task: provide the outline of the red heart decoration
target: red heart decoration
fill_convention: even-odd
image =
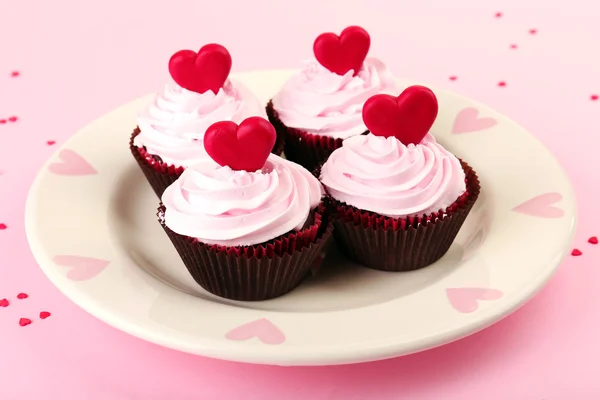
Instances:
[[[365,102],[362,113],[364,122],[370,132],[375,135],[387,137],[394,136],[404,144],[419,144],[429,131],[437,116],[438,110],[438,103],[435,95],[430,89],[422,86],[411,86],[404,90],[398,97],[382,94],[375,95]]]
[[[188,90],[202,94],[211,89],[216,94],[226,81],[231,69],[232,64],[232,60],[230,55],[226,48],[218,44],[207,44],[196,53],[190,50],[183,50],[179,51],[172,56],[169,61],[169,71],[174,81],[180,86]]]
[[[228,166],[233,170],[253,172],[263,167],[276,141],[276,132],[273,126],[265,119],[261,117],[252,117],[245,119],[239,126],[233,121],[223,121],[215,123],[208,128],[204,136],[204,145],[207,152],[213,160],[222,166]]]
[[[315,41],[313,47],[313,51],[318,62],[330,71],[339,75],[343,75],[353,69],[354,75],[358,74],[367,55],[370,47],[370,37],[367,31],[358,26],[350,26],[343,30],[339,37],[333,33],[324,33],[318,36]]]

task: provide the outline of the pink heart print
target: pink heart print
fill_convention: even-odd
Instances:
[[[59,175],[75,176],[90,175],[97,173],[96,169],[84,158],[73,150],[67,149],[59,151],[59,157],[62,162],[52,163],[49,167],[50,172]]]
[[[474,132],[490,128],[496,125],[497,121],[493,118],[489,117],[479,117],[479,111],[475,108],[469,108],[462,109],[456,116],[452,130],[452,134],[457,134]]]
[[[102,272],[110,262],[105,260],[87,257],[70,255],[58,255],[53,258],[54,263],[62,266],[71,268],[66,275],[70,280],[77,281],[85,281],[94,278]]]
[[[563,197],[560,193],[552,192],[548,193],[545,193],[532,198],[511,209],[514,211],[525,215],[543,218],[560,218],[564,216],[564,211],[560,208],[553,205],[555,203],[561,201]]]
[[[235,328],[228,332],[225,336],[227,339],[237,341],[244,341],[255,337],[265,344],[275,345],[282,344],[286,338],[283,332],[274,324],[265,318],[263,318],[242,325]]]
[[[448,288],[446,291],[447,296],[450,303],[455,310],[462,313],[470,313],[476,311],[479,305],[478,300],[496,300],[501,298],[503,294],[501,291],[494,289],[471,287],[465,288]]]

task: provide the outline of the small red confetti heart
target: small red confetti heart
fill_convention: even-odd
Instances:
[[[502,17],[503,14],[500,12],[496,12],[495,15],[496,18],[498,18]]]
[[[339,36],[330,32],[319,35],[315,40],[313,46],[313,50],[315,57],[320,64],[331,72],[344,76],[348,71],[353,70],[356,76],[361,68],[370,48],[370,37],[367,31],[358,26],[351,26],[344,29]]]
[[[50,146],[55,144],[57,142],[53,140],[50,140],[46,142],[48,146],[49,145]]]
[[[572,253],[570,254],[573,256],[581,256],[583,253],[578,249],[573,249]]]
[[[28,325],[32,323],[31,319],[27,318],[20,318],[19,323],[19,325],[23,327]]]
[[[6,124],[7,122],[7,120],[5,119],[0,119],[0,124]]]
[[[537,33],[537,29],[530,29],[529,32],[531,35],[535,35]]]
[[[504,87],[506,86],[506,82],[502,81],[500,81],[499,83],[498,81],[498,86],[500,87]]]
[[[372,134],[385,137],[395,137],[406,145],[420,143],[435,121],[438,111],[438,104],[436,96],[430,89],[423,86],[414,85],[407,88],[397,97],[385,94],[379,94],[371,97],[364,103],[362,114],[364,123]]]
[[[593,102],[594,101],[598,100],[599,96],[595,94],[594,94],[590,96],[590,98]]]
[[[517,49],[518,48],[517,44],[511,44],[510,47],[512,49]]]
[[[0,299],[0,307],[8,307],[10,303],[5,297],[4,299]]]
[[[20,76],[20,72],[18,71],[12,71],[11,73],[11,77],[16,77]]]
[[[26,293],[19,293],[17,296],[18,299],[25,299],[29,297]]]
[[[594,244],[598,244],[599,242],[598,238],[594,236],[593,236],[588,239],[588,241],[589,243]]]
[[[19,119],[18,118],[17,116],[12,116],[8,118],[8,121],[11,122],[15,122]]]
[[[50,315],[51,317],[51,313],[46,311],[41,311],[43,312],[40,312],[39,316],[41,319],[45,319],[49,317]]]
[[[457,80],[457,76],[451,76],[448,78],[452,81],[453,81]]]
[[[0,230],[4,230],[7,229],[7,225],[3,224],[5,223],[0,223]]]
[[[250,117],[241,122],[239,126],[233,121],[221,121],[209,126],[204,136],[204,145],[207,152],[213,160],[222,166],[229,166],[232,170],[255,172],[263,167],[276,141],[276,132],[273,126],[265,119],[261,117]]]
[[[228,77],[232,66],[232,59],[227,49],[221,45],[217,44],[207,44],[200,49],[197,53],[191,50],[182,50],[177,52],[170,58],[168,66],[170,74],[175,82],[185,89],[202,94],[211,89],[215,94],[222,88]]]

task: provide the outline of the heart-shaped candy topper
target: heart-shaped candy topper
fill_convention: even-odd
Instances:
[[[345,75],[348,71],[353,70],[356,76],[359,72],[370,48],[370,37],[367,31],[360,27],[356,26],[350,26],[343,30],[339,37],[333,33],[324,33],[318,36],[314,42],[313,49],[316,58],[319,63],[330,71],[339,75]]]
[[[221,166],[229,166],[232,170],[255,172],[263,167],[276,141],[276,131],[269,121],[261,117],[252,117],[245,119],[239,126],[233,121],[223,121],[215,123],[208,128],[204,136],[204,145],[207,152],[212,159]]]
[[[435,95],[430,89],[422,86],[412,86],[405,89],[398,97],[382,94],[375,95],[365,102],[362,113],[364,123],[372,134],[387,137],[394,136],[405,145],[420,143],[432,126],[438,114],[438,103]]]
[[[202,94],[211,89],[216,94],[226,81],[230,72],[232,64],[232,60],[230,55],[226,48],[218,44],[207,44],[196,53],[190,50],[182,50],[175,53],[169,60],[169,71],[174,81],[182,87],[188,90]]]

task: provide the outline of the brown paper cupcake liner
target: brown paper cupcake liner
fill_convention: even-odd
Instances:
[[[444,211],[426,216],[397,219],[387,217],[371,212],[357,209],[344,203],[331,199],[334,216],[334,237],[342,253],[354,261],[369,268],[386,271],[408,271],[423,268],[437,261],[448,251],[479,195],[480,191],[480,183],[476,173],[467,163],[461,161],[466,176],[467,190],[454,204]]]
[[[140,132],[139,127],[136,127],[131,136],[129,146],[132,154],[147,180],[158,197],[160,199],[165,189],[173,183],[183,173],[184,169],[183,167],[177,167],[164,163],[159,157],[149,154],[144,147],[138,147],[134,145],[134,139]]]
[[[313,134],[303,131],[285,126],[279,117],[270,100],[266,108],[267,115],[271,123],[275,128],[277,132],[278,141],[284,141],[284,152],[287,159],[301,165],[312,172],[318,166],[325,162],[334,150],[342,146],[343,140],[320,135]]]
[[[192,277],[204,289],[218,296],[229,299],[243,301],[262,301],[282,296],[297,287],[311,272],[319,268],[333,231],[332,222],[328,215],[326,203],[322,203],[314,213],[314,219],[311,225],[299,232],[291,232],[262,245],[235,247],[226,247],[201,243],[195,239],[175,233],[164,224],[164,208],[161,204],[158,213],[159,221],[179,254]]]

